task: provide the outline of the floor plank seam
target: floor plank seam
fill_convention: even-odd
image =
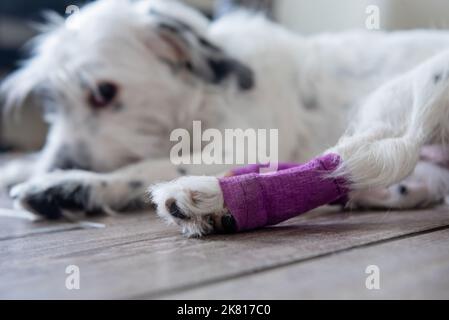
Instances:
[[[15,240],[28,238],[42,235],[46,235],[58,233],[69,232],[86,229],[78,226],[74,226],[67,229],[50,230],[43,232],[38,232],[15,236],[0,237],[0,241],[2,241]]]
[[[116,244],[112,245],[108,245],[97,248],[82,250],[75,252],[73,252],[69,254],[57,256],[57,258],[70,258],[86,256],[104,251],[105,249],[118,248],[118,247],[130,245],[149,241],[158,240],[162,238],[158,237],[151,237],[153,238],[148,238],[131,241],[123,242]]]
[[[335,255],[371,247],[387,243],[399,241],[405,239],[440,231],[449,230],[449,224],[441,226],[397,236],[392,237],[387,239],[383,239],[351,247],[312,256],[270,266],[260,268],[230,276],[225,276],[198,282],[173,288],[162,290],[161,291],[147,294],[143,294],[131,297],[131,299],[162,299],[167,296],[196,289],[199,289],[210,285],[222,283],[231,280],[239,279],[244,277],[271,271],[301,263],[326,258]]]

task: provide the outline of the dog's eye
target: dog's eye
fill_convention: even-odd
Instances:
[[[117,95],[118,91],[118,87],[114,83],[108,82],[102,82],[98,84],[98,85],[95,91],[92,91],[89,95],[89,104],[94,108],[98,109],[103,108],[109,106],[113,102]]]

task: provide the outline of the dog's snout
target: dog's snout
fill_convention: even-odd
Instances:
[[[56,156],[56,158],[51,166],[49,171],[60,170],[80,170],[89,171],[91,170],[91,166],[84,161],[82,162],[64,155],[58,155],[60,156]]]
[[[91,171],[92,167],[89,163],[91,162],[86,149],[81,143],[80,145],[75,147],[71,147],[67,145],[63,145],[55,154],[51,165],[48,171],[61,170],[78,170]]]
[[[79,170],[90,171],[91,167],[86,164],[81,164],[71,159],[64,159],[53,169],[66,170]]]

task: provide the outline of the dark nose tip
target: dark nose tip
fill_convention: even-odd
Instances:
[[[91,167],[86,164],[81,164],[71,159],[58,159],[52,167],[50,171],[59,170],[79,170],[90,171]]]

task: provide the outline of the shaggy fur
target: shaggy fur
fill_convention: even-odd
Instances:
[[[191,129],[193,121],[201,120],[204,128],[279,129],[279,161],[304,162],[327,150],[339,154],[344,160],[344,165],[336,174],[349,175],[354,183],[351,205],[404,208],[435,204],[447,194],[447,172],[434,164],[418,164],[421,147],[429,142],[445,145],[449,106],[449,33],[442,31],[419,31],[391,33],[361,31],[305,37],[294,34],[260,16],[245,12],[237,12],[212,23],[194,10],[174,1],[157,1],[100,0],[85,7],[67,23],[53,16],[47,30],[35,40],[33,54],[20,70],[10,76],[1,87],[7,107],[20,104],[31,94],[42,97],[46,108],[46,118],[51,125],[46,145],[35,160],[14,162],[0,170],[0,185],[14,187],[11,192],[17,204],[41,215],[57,218],[66,210],[99,211],[119,211],[144,205],[145,193],[149,185],[187,175],[212,175],[229,170],[226,166],[207,165],[175,167],[168,158],[172,144],[169,140],[170,132],[178,128]],[[223,229],[228,219],[216,177],[185,177],[174,181],[152,187],[154,200],[162,217],[181,226],[185,235],[196,236]],[[105,83],[114,86],[117,90],[107,105],[103,107],[101,96]]]

